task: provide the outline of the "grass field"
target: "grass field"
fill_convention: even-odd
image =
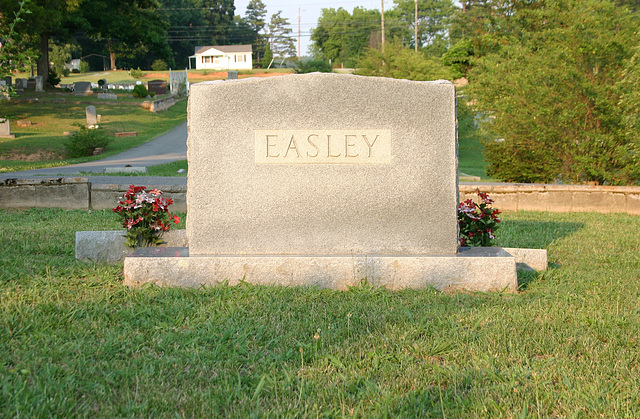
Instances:
[[[498,235],[499,245],[548,248],[551,269],[538,275],[522,276],[519,294],[481,293],[444,294],[430,289],[392,292],[363,285],[344,292],[314,289],[253,286],[248,284],[197,289],[126,288],[122,284],[122,268],[74,262],[74,231],[118,228],[115,217],[107,211],[0,210],[0,239],[4,249],[0,262],[0,417],[429,417],[446,418],[469,417],[640,417],[640,235],[640,216],[594,214],[506,213]]]

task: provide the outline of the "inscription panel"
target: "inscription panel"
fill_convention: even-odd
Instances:
[[[260,164],[391,164],[391,130],[255,130],[255,163]]]

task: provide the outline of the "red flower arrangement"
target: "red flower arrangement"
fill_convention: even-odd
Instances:
[[[171,228],[172,223],[176,224],[180,222],[179,217],[171,214],[167,208],[174,202],[170,199],[161,197],[162,191],[155,189],[147,191],[146,187],[131,185],[125,194],[119,198],[118,206],[112,209],[122,220],[123,227],[127,229],[125,236],[127,246],[134,248],[144,246],[148,247],[163,244],[162,235]]]
[[[491,207],[494,201],[487,194],[477,190],[477,193],[480,198],[480,205],[471,199],[461,202],[458,206],[458,222],[460,230],[460,245],[473,247],[480,246],[491,246],[500,220],[499,216],[500,211]]]

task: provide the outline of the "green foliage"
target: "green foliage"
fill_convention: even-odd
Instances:
[[[471,74],[472,92],[479,109],[485,116],[483,125],[495,140],[485,142],[488,174],[509,182],[551,182],[560,181],[568,183],[592,182],[600,184],[633,184],[639,182],[638,167],[637,138],[625,130],[625,119],[621,107],[620,83],[624,83],[625,61],[632,56],[632,47],[638,43],[637,29],[640,24],[639,16],[604,0],[592,0],[577,2],[558,0],[547,2],[546,8],[522,11],[514,17],[522,21],[545,22],[541,27],[532,26],[521,40],[513,38],[498,51],[480,58]]]
[[[47,82],[52,86],[55,86],[59,84],[61,79],[59,75],[55,69],[54,68],[50,68],[49,70]]]
[[[444,66],[439,59],[431,57],[427,57],[420,52],[416,53],[412,50],[405,47],[397,40],[393,42],[385,45],[384,52],[377,49],[368,49],[366,53],[359,62],[356,74],[368,76],[375,76],[424,81],[425,80],[448,79],[452,79],[452,75],[448,67]]]
[[[112,141],[112,139],[107,132],[107,131],[101,128],[94,128],[90,129],[85,126],[80,124],[75,124],[80,128],[79,131],[73,132],[65,143],[64,146],[66,154],[68,158],[75,158],[79,157],[92,156],[95,148],[104,147],[108,146]]]
[[[131,69],[130,72],[131,77],[138,79],[142,78],[144,75],[143,71],[138,67],[137,69]]]
[[[296,49],[292,35],[291,37],[292,30],[288,19],[281,16],[282,11],[279,11],[272,15],[268,27],[268,40],[271,51],[274,57],[281,62],[288,58],[292,57],[296,55]]]
[[[273,54],[269,45],[267,43],[267,46],[264,53],[264,57],[262,58],[261,65],[262,68],[268,68],[269,66],[272,62],[273,58]]]
[[[23,22],[25,15],[31,14],[30,5],[30,0],[22,0],[24,1],[13,2],[12,6],[18,6],[17,10],[10,13],[4,9],[0,16],[0,78],[10,75],[14,72],[24,70],[30,60],[29,51],[25,50],[26,41],[15,26]],[[0,95],[0,100],[4,99],[4,95]]]
[[[63,75],[67,76],[70,73],[65,64],[69,63],[73,56],[75,55],[76,57],[81,55],[81,49],[79,45],[74,43],[61,44],[59,43],[50,43],[49,60],[53,63],[53,67],[56,71],[58,75]]]
[[[417,29],[418,39],[417,38],[418,48],[428,55],[440,57],[446,50],[447,44],[447,39],[448,19],[454,10],[454,3],[450,0],[417,0],[418,15],[417,17],[418,25]],[[412,0],[394,0],[396,7],[396,11],[403,27],[412,29],[406,32],[404,44],[408,45],[415,46],[415,9],[416,1]]]
[[[79,67],[79,72],[83,74],[85,74],[91,71],[91,69],[89,63],[83,60],[83,61],[80,62]]]
[[[300,74],[315,72],[323,72],[328,73],[332,72],[332,66],[328,61],[320,59],[313,60],[304,60],[299,63],[295,71]]]
[[[164,60],[158,59],[152,63],[151,68],[154,71],[165,71],[169,68],[167,64]]]
[[[473,55],[473,49],[471,41],[467,39],[463,39],[450,47],[442,57],[442,60],[445,65],[451,67],[452,73],[454,78],[466,77],[471,67],[471,63]]]
[[[343,64],[347,67],[354,67],[357,61],[365,52],[370,43],[372,35],[379,35],[380,27],[380,12],[376,10],[367,10],[360,7],[355,7],[352,14],[342,8],[336,9],[332,8],[324,9],[316,27],[312,30],[311,37],[315,54],[319,57],[335,64]]]
[[[144,85],[140,84],[141,85],[136,85],[133,90],[132,95],[136,98],[146,98],[149,94],[149,93],[147,89]]]

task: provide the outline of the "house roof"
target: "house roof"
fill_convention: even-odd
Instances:
[[[252,45],[229,45],[207,46],[195,46],[195,55],[202,54],[211,49],[215,49],[221,52],[226,53],[252,53]]]

